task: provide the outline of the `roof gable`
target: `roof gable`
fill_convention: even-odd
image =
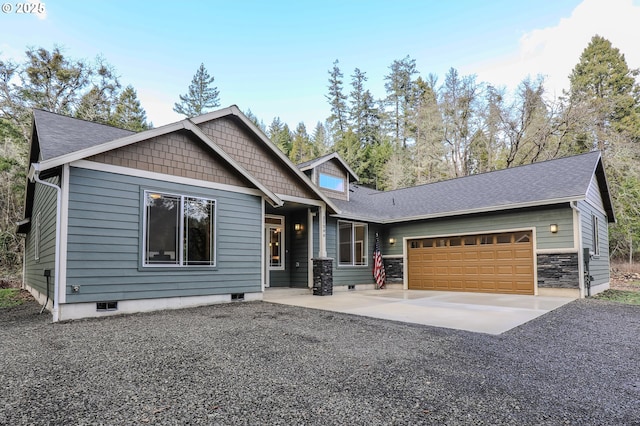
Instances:
[[[305,171],[317,168],[322,165],[326,163],[337,163],[351,176],[353,181],[359,181],[359,177],[336,152],[305,162],[298,164],[298,168],[302,171]]]
[[[138,133],[38,110],[34,114],[34,134],[38,134],[38,141],[33,140],[31,145],[40,145],[39,150],[47,154],[40,156],[40,161],[35,164],[30,174],[55,168],[76,161],[86,159],[92,156],[181,130],[187,130],[201,140],[223,160],[264,193],[273,205],[282,205],[283,201],[259,178],[250,172],[255,172],[251,163],[240,161],[242,156],[238,156],[233,147],[222,147],[212,140],[199,125],[226,117],[235,117],[253,138],[261,144],[269,155],[275,159],[274,163],[282,174],[294,175],[297,183],[305,191],[307,196],[324,201],[331,213],[339,212],[334,203],[321,193],[305,175],[234,105],[230,107],[199,116]],[[76,125],[79,129],[76,135]],[[31,161],[38,161],[34,157]],[[247,170],[246,165],[252,170]],[[284,188],[290,187],[284,184]]]

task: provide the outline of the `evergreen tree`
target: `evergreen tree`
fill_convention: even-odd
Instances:
[[[579,62],[574,68],[570,76],[570,99],[573,104],[582,104],[587,106],[591,113],[590,121],[593,125],[593,129],[585,129],[584,137],[592,141],[594,147],[604,152],[608,147],[608,135],[610,131],[627,133],[634,141],[640,141],[639,88],[635,78],[638,74],[638,70],[629,69],[624,56],[618,49],[613,47],[611,42],[600,36],[596,35],[582,53]]]
[[[279,117],[275,117],[270,125],[267,130],[267,134],[270,139],[285,155],[289,156],[292,146],[292,135],[289,128],[286,124],[282,123]]]
[[[331,147],[330,144],[330,140],[327,133],[326,127],[320,122],[318,122],[311,136],[312,144],[314,145],[314,149],[318,154],[318,156],[322,156],[330,152]]]
[[[307,133],[305,124],[300,121],[293,135],[292,147],[288,157],[296,164],[298,164],[318,157],[318,153],[316,152],[312,143]]]
[[[340,139],[348,129],[348,112],[346,104],[346,96],[343,92],[343,75],[338,65],[340,61],[336,60],[333,64],[333,68],[329,72],[329,94],[325,96],[329,102],[331,109],[331,115],[328,120],[331,127],[332,132],[335,139]]]
[[[201,115],[220,105],[218,88],[212,85],[215,79],[212,75],[211,77],[202,63],[193,78],[188,89],[188,93],[184,95],[180,95],[180,103],[175,103],[173,110],[180,114],[190,117]]]
[[[146,120],[146,113],[137,98],[137,94],[135,90],[132,86],[127,86],[123,92],[119,95],[110,124],[122,128],[134,131],[140,131],[149,129],[150,127]]]
[[[395,60],[390,67],[391,72],[385,78],[385,88],[387,95],[386,102],[392,109],[390,113],[391,122],[390,123],[396,145],[406,147],[410,136],[410,130],[416,97],[416,86],[412,76],[418,73],[415,62],[416,61],[408,56],[401,60]]]

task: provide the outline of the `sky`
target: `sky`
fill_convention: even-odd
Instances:
[[[358,67],[368,78],[365,87],[377,98],[384,98],[384,77],[393,61],[411,56],[421,76],[436,75],[442,83],[449,68],[456,68],[461,76],[476,75],[476,80],[512,90],[526,77],[545,76],[547,89],[558,96],[568,85],[568,77],[591,38],[597,34],[606,38],[624,54],[630,68],[640,68],[640,0],[332,0],[310,1],[251,0],[237,1],[50,0],[21,9],[40,13],[16,13],[23,2],[3,2],[0,14],[0,59],[23,62],[27,47],[59,48],[70,58],[92,61],[99,55],[115,68],[122,84],[134,86],[149,121],[157,127],[184,118],[173,111],[174,103],[184,94],[201,62],[214,78],[222,107],[237,105],[243,112],[249,110],[267,125],[277,116],[293,130],[301,122],[312,132],[318,122],[323,122],[330,116],[330,107],[326,99],[329,71],[337,59],[344,76],[344,93],[348,94],[353,70]]]

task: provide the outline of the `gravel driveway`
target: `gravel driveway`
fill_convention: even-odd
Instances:
[[[640,425],[640,307],[580,299],[499,336],[429,327],[261,302],[234,303],[191,309],[52,324],[33,301],[19,307],[0,310],[0,425],[38,424],[270,424],[384,425],[399,424]]]

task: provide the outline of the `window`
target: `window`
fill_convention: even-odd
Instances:
[[[145,191],[144,234],[144,266],[211,266],[215,264],[215,201],[210,199]]]
[[[284,217],[280,216],[265,216],[265,225],[267,233],[266,236],[268,247],[269,270],[284,270],[284,252]]]
[[[35,218],[34,241],[34,260],[38,262],[40,258],[41,228],[41,212],[38,212]]]
[[[367,266],[367,225],[358,223],[338,221],[338,249],[339,265],[344,266]]]
[[[600,252],[599,247],[599,224],[598,217],[594,215],[592,215],[592,249],[593,255],[598,256],[599,256]]]
[[[334,191],[341,192],[345,192],[345,179],[341,177],[338,177],[322,173],[319,173],[319,187],[327,189]]]

